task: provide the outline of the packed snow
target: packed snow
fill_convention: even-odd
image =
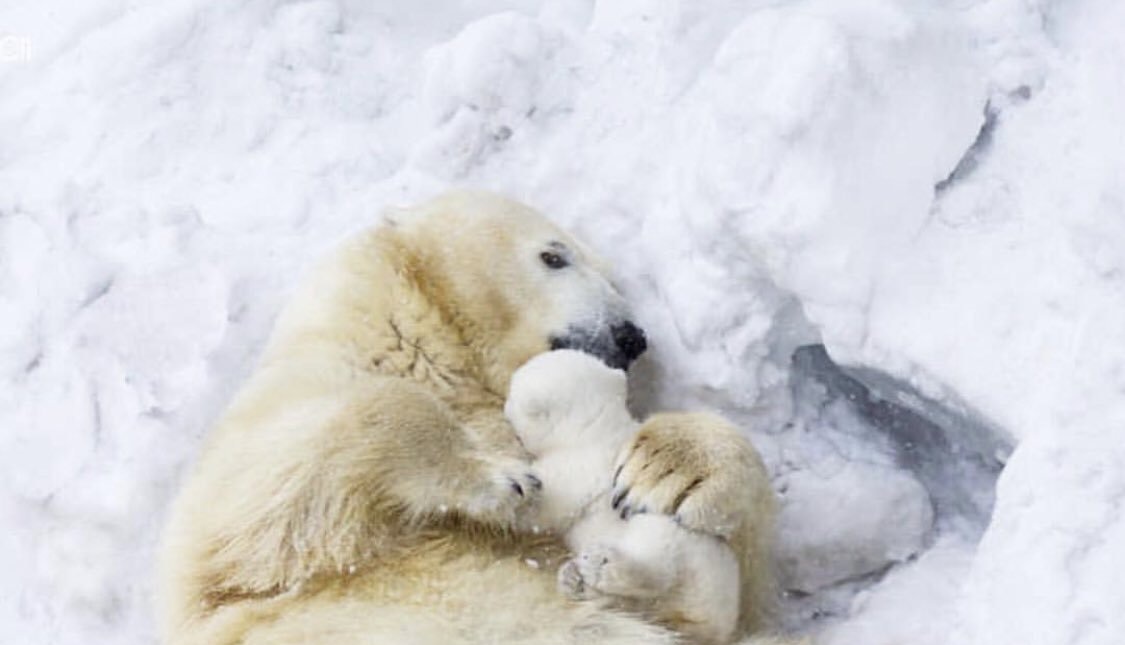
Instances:
[[[763,453],[783,503],[778,562],[786,592],[780,618],[785,628],[829,645],[1118,645],[1125,641],[1125,468],[1125,40],[1125,5],[1111,0],[618,0],[550,2],[488,0],[164,2],[7,0],[0,8],[0,564],[0,642],[152,644],[152,554],[165,511],[211,422],[249,370],[281,303],[304,268],[350,232],[377,223],[384,207],[414,202],[453,186],[485,187],[513,195],[538,207],[612,260],[653,348],[631,376],[636,409],[711,408],[738,420]]]

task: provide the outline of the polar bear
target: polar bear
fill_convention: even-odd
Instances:
[[[534,456],[533,468],[543,485],[536,526],[564,534],[568,549],[576,555],[559,569],[559,589],[578,599],[603,597],[628,610],[650,616],[662,624],[671,625],[695,643],[729,643],[735,631],[739,613],[739,562],[728,542],[712,534],[686,530],[670,516],[650,513],[613,508],[611,491],[616,457],[627,441],[641,428],[626,408],[626,378],[624,372],[606,366],[595,357],[569,349],[540,354],[518,369],[512,377],[505,413],[526,449]],[[725,423],[719,418],[702,414],[656,415],[645,423],[653,427],[675,417],[677,423],[701,425]],[[766,481],[765,467],[759,461],[755,465],[762,483]]]
[[[502,412],[512,373],[530,358],[551,349],[572,348],[595,355],[614,367],[625,368],[645,350],[645,339],[603,266],[588,250],[530,207],[490,194],[460,191],[388,215],[382,224],[347,241],[303,282],[281,314],[255,369],[210,433],[172,508],[160,545],[157,596],[160,636],[166,645],[314,645],[496,643],[675,643],[681,638],[669,627],[596,602],[577,601],[557,593],[554,573],[566,552],[559,537],[526,529],[540,491],[529,457]],[[742,575],[740,629],[752,629],[760,621],[763,545],[752,528],[773,514],[772,492],[757,481],[752,448],[728,427],[682,428],[673,425],[642,430],[622,458],[619,484],[629,491],[625,505],[677,516],[684,527],[726,538],[738,556]]]

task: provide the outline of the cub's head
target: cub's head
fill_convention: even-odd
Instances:
[[[528,450],[537,455],[554,448],[608,441],[615,447],[636,429],[626,406],[627,388],[625,372],[608,367],[595,357],[573,350],[559,350],[540,354],[521,366],[513,375],[505,408],[505,414]]]
[[[515,369],[537,354],[554,349],[570,348],[595,356],[612,368],[625,369],[647,349],[644,332],[632,322],[626,303],[609,279],[605,264],[539,213],[522,204],[492,194],[475,192],[453,192],[396,216],[395,233],[409,251],[403,269],[466,343],[485,359],[491,383],[503,390]]]

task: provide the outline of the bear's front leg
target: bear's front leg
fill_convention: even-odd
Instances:
[[[626,444],[616,461],[610,505],[625,519],[637,513],[655,513],[667,515],[689,530],[716,536],[728,542],[739,560],[741,595],[740,625],[745,632],[759,629],[773,609],[775,592],[770,563],[775,526],[776,502],[765,467],[753,446],[729,423],[717,416],[706,414],[671,413],[655,415],[646,421],[631,441]]]
[[[482,523],[510,528],[522,526],[522,520],[530,515],[538,499],[542,484],[533,472],[529,460],[501,412],[483,405],[471,410],[452,406],[409,382],[392,380],[384,384],[386,393],[374,402],[360,440],[385,472],[378,476],[380,487],[414,519],[436,518],[455,513]],[[394,407],[394,415],[388,414],[387,407]],[[393,425],[384,421],[394,418]]]
[[[190,570],[192,579],[178,584],[193,587],[193,604],[211,608],[243,598],[277,595],[325,573],[352,570],[398,546],[404,528],[435,523],[452,514],[491,526],[514,528],[538,498],[539,483],[525,460],[497,450],[425,388],[401,379],[388,378],[357,382],[324,396],[290,399],[280,411],[261,414],[255,391],[245,395],[216,431],[240,435],[235,450],[205,453],[198,468],[208,474],[184,491],[168,540],[177,556],[177,570]],[[272,458],[272,467],[247,467]],[[262,396],[275,396],[271,387]]]
[[[617,459],[610,504],[624,518],[639,513],[667,514],[688,529],[729,539],[743,522],[757,516],[753,510],[772,501],[772,491],[765,485],[763,466],[755,450],[730,424],[715,415],[667,413],[655,415],[645,422],[631,441],[626,444]]]

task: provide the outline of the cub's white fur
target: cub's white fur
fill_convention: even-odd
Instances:
[[[700,643],[727,643],[736,631],[739,613],[739,561],[730,546],[720,537],[686,530],[669,515],[639,511],[626,519],[610,504],[616,458],[627,441],[641,428],[626,408],[626,377],[623,371],[611,369],[592,356],[562,349],[535,357],[514,374],[505,411],[525,446],[535,456],[534,467],[543,484],[538,516],[539,527],[563,533],[574,556],[559,569],[559,590],[574,598],[606,598],[628,609],[643,612]]]

